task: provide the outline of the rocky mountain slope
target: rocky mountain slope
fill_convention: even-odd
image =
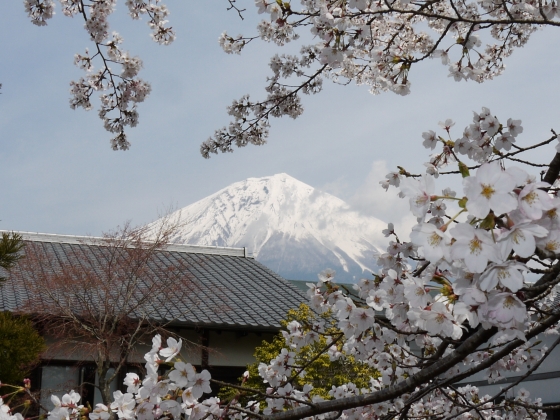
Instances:
[[[316,280],[318,273],[327,267],[336,270],[338,281],[355,282],[375,269],[374,255],[386,241],[380,231],[386,227],[385,223],[377,219],[361,215],[352,209],[343,201],[327,193],[320,191],[285,174],[278,174],[273,176],[249,179],[235,183],[211,195],[172,214],[169,220],[178,221],[181,227],[177,234],[172,238],[172,242],[202,245],[245,247],[259,261],[288,279]]]

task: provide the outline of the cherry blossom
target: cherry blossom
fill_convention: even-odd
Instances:
[[[518,197],[519,201],[519,209],[524,215],[533,220],[537,220],[541,218],[544,211],[551,210],[554,206],[553,202],[550,196],[544,191],[541,189],[549,187],[549,184],[541,182],[529,183],[520,192]]]
[[[423,218],[426,214],[429,208],[431,197],[434,193],[435,189],[433,177],[425,175],[419,180],[407,178],[401,182],[401,191],[405,196],[409,197],[409,201],[412,213],[419,218]]]
[[[137,374],[128,372],[125,377],[124,382],[124,383],[127,387],[127,393],[134,393],[138,392],[139,389],[142,382]]]
[[[128,393],[124,394],[120,391],[115,391],[113,395],[114,395],[114,401],[110,407],[112,410],[116,410],[117,415],[121,418],[126,419],[131,419],[135,418],[133,410],[136,404],[134,397],[132,393]]]
[[[211,391],[210,384],[209,379],[210,381],[210,375],[207,370],[203,370],[200,374],[196,374],[194,378],[194,383],[191,392],[195,398],[200,398],[203,393],[210,393]]]
[[[159,354],[163,357],[167,359],[164,361],[169,362],[176,355],[180,352],[182,345],[182,338],[177,341],[174,337],[170,337],[167,339],[167,343],[168,347],[163,349],[159,350]]]
[[[451,237],[433,224],[429,223],[423,223],[415,226],[410,236],[412,241],[418,246],[422,248],[423,256],[430,262],[435,263],[442,259],[449,259],[450,251]]]
[[[92,51],[96,51],[92,56],[86,48],[85,54],[76,54],[74,62],[79,68],[85,71],[86,75],[70,83],[70,106],[74,109],[79,107],[89,110],[93,108],[91,97],[98,92],[101,104],[98,114],[103,121],[105,129],[115,135],[111,140],[111,147],[115,150],[128,150],[130,144],[125,133],[125,127],[135,127],[138,123],[137,105],[145,100],[151,90],[150,84],[137,77],[142,67],[142,61],[121,48],[123,40],[119,34],[110,30],[109,17],[115,9],[117,0],[60,0],[64,16],[83,18],[84,28],[94,45]],[[175,34],[165,18],[169,13],[165,5],[161,4],[159,0],[127,0],[125,3],[132,19],[139,19],[142,14],[148,16],[152,39],[159,44],[168,45],[175,39]],[[50,0],[24,0],[24,7],[32,23],[44,27],[54,14],[54,2]],[[109,64],[120,67],[122,71],[112,69]],[[96,62],[100,67],[95,69]]]
[[[226,402],[210,396],[212,379],[208,370],[197,371],[190,361],[181,359],[181,341],[170,337],[163,349],[160,335],[153,338],[151,350],[145,355],[145,378],[131,372],[123,379],[128,393],[116,392],[111,406],[99,405],[88,414],[91,420],[108,420],[112,414],[120,419],[161,420],[186,416],[193,420],[251,419],[272,420],[276,418],[328,420],[336,417],[381,420],[388,418],[481,419],[544,419],[541,402],[521,388],[516,396],[504,395],[499,390],[486,395],[473,385],[455,386],[478,372],[491,383],[530,366],[537,367],[551,351],[539,341],[539,333],[558,334],[560,313],[551,309],[560,284],[558,278],[560,247],[559,199],[554,196],[558,192],[560,169],[551,165],[541,178],[551,182],[537,182],[536,177],[509,163],[522,164],[524,148],[516,145],[514,155],[503,154],[495,145],[507,129],[512,139],[522,132],[519,121],[510,119],[506,127],[486,108],[474,114],[473,122],[464,132],[466,156],[475,162],[476,175],[469,174],[474,168],[457,159],[446,164],[459,166],[457,171],[441,171],[437,183],[456,173],[464,179],[465,197],[459,197],[447,186],[440,195],[434,195],[436,178],[399,169],[395,185],[409,202],[411,213],[420,219],[410,233],[411,242],[405,242],[398,226],[390,223],[382,233],[387,237],[387,249],[377,256],[378,271],[349,288],[338,285],[333,270],[321,272],[316,283],[307,283],[310,306],[317,311],[317,319],[309,323],[292,320],[286,323],[280,339],[283,347],[279,353],[258,365],[258,374],[267,391],[245,388],[246,375],[233,387],[238,396]],[[358,386],[353,382],[333,385],[326,399],[313,394],[313,386],[295,381],[309,366],[310,359],[323,356],[331,363],[344,364],[349,357],[376,371],[366,384]],[[54,409],[49,413],[49,420],[80,420],[86,412],[76,393],[72,392],[60,398],[53,396]],[[317,11],[326,23],[344,27],[347,9],[323,7]],[[265,14],[271,9],[280,17],[286,6],[258,2]],[[22,420],[3,404],[0,420]],[[464,48],[473,50],[481,39],[462,41]],[[442,128],[450,138],[454,128],[446,120]],[[302,348],[315,349],[312,356],[301,355]],[[537,281],[529,282],[525,272],[540,276]],[[370,7],[368,2],[355,0],[347,3]],[[438,141],[436,147],[451,148],[447,141]],[[552,146],[555,136],[537,146]],[[427,222],[423,221],[428,211],[433,217]],[[243,392],[251,398],[240,401]]]
[[[528,1],[508,2],[500,7],[489,1],[468,1],[458,6],[450,0],[427,5],[403,0],[393,5],[361,0],[327,2],[323,0],[303,0],[300,5],[293,2],[265,2],[258,0],[254,5],[262,18],[252,36],[222,34],[218,41],[226,53],[239,53],[258,40],[282,46],[298,42],[299,55],[274,55],[271,60],[271,74],[265,87],[266,96],[256,100],[246,95],[234,101],[227,111],[233,117],[228,126],[218,130],[200,146],[201,154],[207,158],[213,153],[232,152],[233,146],[264,145],[268,137],[271,118],[285,116],[296,118],[303,113],[302,94],[316,94],[322,91],[325,78],[335,83],[367,85],[373,95],[388,91],[401,95],[410,94],[415,69],[428,58],[438,57],[449,72],[448,76],[459,82],[465,80],[480,82],[492,79],[504,71],[506,58],[517,48],[524,46],[538,25],[557,25],[558,9],[556,3],[548,1],[537,5]],[[473,127],[458,141],[442,140],[441,144],[481,163],[496,149],[509,151],[523,129],[520,120],[510,118],[504,124],[486,108],[473,119]],[[440,143],[432,130],[423,134],[425,146],[433,149]],[[450,118],[440,124],[449,135],[454,123]],[[428,168],[434,175],[439,165]]]
[[[547,252],[551,253],[556,254],[560,253],[560,231],[556,230],[550,232],[546,237],[537,239],[537,247]]]
[[[385,237],[387,237],[393,234],[394,234],[394,227],[393,223],[389,223],[387,229],[384,229],[382,232]]]
[[[405,279],[409,281],[402,281],[405,283],[404,290],[404,296],[408,301],[410,306],[417,307],[425,307],[432,302],[432,297],[429,293],[429,290],[423,279],[413,278]]]
[[[176,362],[174,365],[174,370],[169,373],[169,379],[177,384],[178,387],[183,388],[193,384],[195,380],[196,371],[190,363]]]
[[[518,330],[522,323],[526,320],[527,312],[525,305],[513,294],[496,292],[490,294],[487,303],[482,308],[483,317],[490,324],[499,326],[503,328],[510,328],[516,330]]]
[[[107,420],[111,417],[110,416],[109,408],[103,404],[102,403],[98,403],[93,411],[90,413],[89,418],[92,420]]]
[[[466,223],[460,223],[450,230],[451,235],[455,240],[451,247],[451,257],[454,259],[463,259],[467,268],[474,273],[480,273],[484,271],[489,261],[500,262],[500,258],[497,247],[492,238],[485,230],[475,228],[471,225]]]
[[[423,143],[424,147],[429,148],[433,150],[436,147],[438,139],[437,140],[436,133],[432,130],[425,132],[422,135],[423,139],[424,137],[424,141]]]
[[[459,338],[461,335],[461,329],[455,324],[454,319],[450,311],[445,304],[439,302],[435,302],[426,310],[419,310],[418,315],[417,322],[420,328],[425,330],[432,334],[440,334],[448,337]]]
[[[548,234],[548,230],[543,227],[532,222],[525,221],[514,225],[509,229],[503,230],[500,234],[499,239],[499,243],[502,249],[502,254],[506,259],[513,249],[518,256],[526,258],[529,257],[534,253],[536,245],[535,237],[540,238],[544,237]]]
[[[483,164],[477,171],[476,176],[472,176],[465,178],[463,182],[465,194],[468,198],[467,207],[468,211],[477,218],[485,218],[491,209],[497,214],[506,213],[517,208],[517,200],[512,196],[512,191],[515,186],[515,180],[506,172],[502,170],[497,162]]]
[[[496,288],[498,284],[509,289],[512,292],[516,292],[523,287],[524,279],[523,275],[521,271],[526,270],[526,266],[518,262],[510,260],[502,263],[489,265],[487,269],[481,274],[479,282],[481,291],[490,291]]]

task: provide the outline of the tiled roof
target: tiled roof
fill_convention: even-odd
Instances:
[[[244,248],[227,248],[172,245],[163,250],[155,251],[153,258],[157,260],[156,269],[151,268],[157,278],[168,267],[180,267],[191,280],[192,286],[174,300],[165,295],[162,302],[155,300],[150,309],[150,317],[153,321],[168,322],[178,325],[231,329],[276,330],[289,309],[295,308],[307,300],[303,293],[287,281],[252,258],[248,257]],[[94,238],[39,234],[23,234],[24,240],[34,247],[27,247],[29,253],[31,249],[39,249],[48,257],[39,269],[49,273],[59,272],[61,263],[79,264],[90,272],[100,270],[108,251]],[[37,273],[32,274],[19,263],[8,273],[0,273],[9,279],[0,287],[0,311],[22,311],[31,312],[29,301],[40,305],[45,296],[33,296],[29,283]],[[147,291],[150,285],[145,285]]]

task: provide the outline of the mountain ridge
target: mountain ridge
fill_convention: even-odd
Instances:
[[[318,272],[326,268],[335,269],[338,280],[355,282],[375,269],[374,255],[385,238],[380,232],[387,225],[376,218],[364,216],[353,210],[343,200],[314,188],[286,174],[282,173],[271,176],[247,179],[230,185],[209,196],[179,210],[168,216],[168,221],[179,225],[178,233],[171,237],[171,242],[199,245],[247,247],[258,261],[287,278],[299,280],[316,280]],[[154,221],[154,227],[163,221]]]

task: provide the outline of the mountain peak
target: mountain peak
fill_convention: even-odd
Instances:
[[[347,281],[357,280],[375,267],[373,256],[383,239],[380,232],[386,225],[379,220],[361,215],[354,211],[343,201],[329,194],[320,191],[284,173],[258,178],[250,178],[233,184],[211,195],[172,214],[170,220],[178,222],[182,229],[172,238],[172,242],[214,246],[245,246],[255,258],[287,278],[316,280],[316,274],[326,268],[336,269],[338,277]]]

